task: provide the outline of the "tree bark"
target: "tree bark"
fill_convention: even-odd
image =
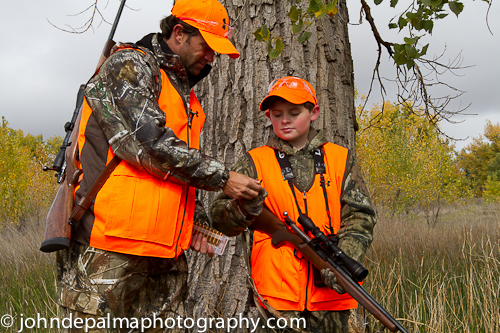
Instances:
[[[266,143],[273,126],[264,113],[259,111],[259,104],[266,95],[269,84],[272,80],[286,76],[297,76],[309,81],[315,87],[321,111],[320,116],[312,125],[317,129],[323,129],[328,140],[350,149],[355,149],[355,131],[357,127],[354,104],[354,84],[353,67],[347,26],[348,16],[345,0],[339,0],[338,13],[332,19],[327,15],[315,22],[309,29],[314,34],[305,44],[298,44],[297,36],[292,36],[290,19],[288,15],[291,3],[287,1],[257,0],[221,0],[228,11],[231,24],[234,28],[232,40],[241,55],[236,61],[225,55],[216,55],[211,74],[196,86],[196,93],[207,115],[202,137],[202,151],[222,161],[229,167],[248,150]],[[223,256],[212,259],[192,253],[188,254],[190,269],[188,300],[188,310],[194,318],[222,317],[231,318],[241,313],[247,317],[256,317],[256,308],[249,306],[249,294],[246,284],[246,269],[242,254],[240,237],[234,237]],[[267,44],[258,42],[251,33],[264,24],[274,34],[281,37],[286,46],[280,57],[271,61],[267,55]],[[206,210],[216,193],[204,193],[203,197]]]

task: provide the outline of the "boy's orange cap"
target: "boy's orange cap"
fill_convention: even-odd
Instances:
[[[234,59],[238,58],[240,54],[229,40],[233,28],[229,26],[229,21],[228,14],[223,5],[216,0],[177,0],[172,9],[172,15],[186,23],[198,29],[207,44],[216,52],[222,54],[227,54]]]
[[[317,106],[317,100],[315,90],[309,82],[297,77],[289,76],[275,80],[269,85],[268,94],[262,101],[260,105],[260,110],[263,111],[269,109],[269,98],[273,96],[277,96],[282,98],[293,104],[302,104],[308,102],[310,102]]]

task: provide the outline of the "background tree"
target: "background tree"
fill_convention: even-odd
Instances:
[[[30,157],[29,149],[21,144],[22,138],[22,132],[13,130],[8,127],[8,122],[2,116],[2,125],[0,130],[0,204],[1,220],[5,222],[18,223],[23,214],[27,191],[31,183],[31,179],[25,173],[29,168]]]
[[[459,153],[458,160],[458,166],[465,175],[470,186],[478,197],[482,197],[487,186],[488,188],[486,193],[489,199],[495,193],[494,188],[500,186],[497,184],[500,179],[500,123],[494,124],[488,120],[484,128],[484,135],[474,138],[472,143],[471,143]]]
[[[500,202],[500,180],[496,174],[487,177],[487,180],[484,186],[483,199],[487,202]]]
[[[440,209],[444,203],[454,201],[466,194],[463,177],[456,172],[454,147],[447,139],[443,139],[437,128],[418,115],[425,110],[419,109],[415,110],[411,105],[400,106],[386,102],[384,107],[377,105],[368,111],[358,107],[358,118],[360,125],[360,130],[357,135],[357,147],[358,159],[371,192],[373,201],[378,205],[390,209],[392,214],[406,212],[412,210],[425,211],[429,225],[435,225],[439,215]]]
[[[288,16],[292,3],[285,1],[254,0],[250,1],[221,1],[228,10],[234,30],[233,39],[242,56],[236,62],[225,56],[216,56],[211,75],[197,86],[197,94],[208,115],[202,137],[202,150],[231,166],[246,151],[260,145],[265,144],[272,128],[270,122],[259,109],[259,102],[266,96],[269,83],[280,76],[294,75],[306,79],[315,87],[322,112],[313,126],[325,130],[326,136],[333,142],[354,150],[356,125],[354,102],[353,66],[347,29],[348,17],[346,2],[342,0],[337,4],[338,14],[332,18],[328,16],[311,23],[312,36],[302,44],[292,37],[292,28]],[[190,291],[189,303],[195,317],[233,317],[240,312],[245,316],[256,316],[256,309],[250,306],[246,281],[246,270],[242,255],[240,237],[235,237],[224,255],[215,258],[210,265],[205,256],[190,256],[192,271],[189,287]],[[273,60],[268,57],[267,45],[249,37],[247,32],[256,30],[265,24],[273,34],[280,35],[288,47],[283,50],[281,56]],[[214,193],[207,193],[205,198],[208,203],[213,197]]]
[[[60,143],[60,138],[54,137],[46,144],[41,135],[35,136],[29,134],[25,136],[22,131],[9,128],[7,120],[3,116],[0,130],[0,226],[5,223],[11,223],[21,226],[31,218],[39,223],[41,215],[52,201],[57,189],[57,184],[52,176],[42,171],[42,166],[50,163],[55,156],[54,144]]]

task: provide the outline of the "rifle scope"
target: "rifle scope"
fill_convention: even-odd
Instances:
[[[336,259],[351,274],[356,281],[361,282],[368,275],[369,271],[362,264],[355,260],[351,258],[335,245],[314,223],[307,215],[301,214],[298,219],[298,221],[302,226],[305,230],[309,230],[314,237],[314,243]]]
[[[43,167],[43,171],[48,171],[53,170],[57,172],[55,177],[58,177],[58,182],[60,183],[62,176],[64,172],[65,160],[65,154],[66,148],[72,143],[69,142],[73,128],[78,117],[79,111],[83,103],[85,85],[81,85],[78,92],[77,97],[76,105],[71,121],[66,123],[64,127],[66,134],[61,145],[58,153],[56,157],[53,162],[52,168],[45,166]]]

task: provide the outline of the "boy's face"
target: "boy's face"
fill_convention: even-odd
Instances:
[[[274,131],[278,137],[289,142],[294,148],[301,149],[306,145],[308,139],[310,124],[318,117],[320,108],[317,104],[311,112],[303,104],[293,104],[287,101],[281,99],[277,99],[270,104],[269,108],[266,112],[266,116],[270,118]]]

